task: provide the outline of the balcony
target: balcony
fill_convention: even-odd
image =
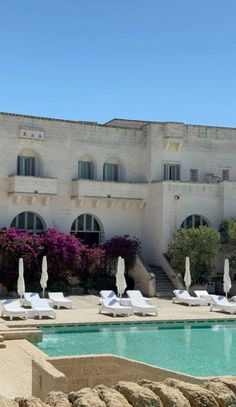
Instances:
[[[34,202],[42,197],[44,204],[48,204],[51,198],[52,197],[57,195],[57,178],[47,178],[31,176],[20,176],[17,175],[13,176],[8,176],[8,195],[12,196],[18,204],[23,196],[30,198],[30,203],[34,203]]]
[[[108,207],[112,207],[121,203],[124,207],[128,208],[130,205],[135,206],[139,209],[143,209],[145,205],[147,192],[146,187],[147,184],[139,183],[110,182],[104,181],[86,180],[72,180],[72,199],[76,201],[79,205],[79,206],[83,206],[84,202],[91,201],[93,205],[97,207],[104,203]]]

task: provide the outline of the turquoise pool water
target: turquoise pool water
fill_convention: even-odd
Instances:
[[[102,325],[90,325],[39,327],[44,331],[43,341],[36,345],[50,356],[97,354],[109,353],[126,357],[161,367],[198,376],[221,375],[236,375],[236,321],[211,323],[213,322],[171,323],[116,324]]]

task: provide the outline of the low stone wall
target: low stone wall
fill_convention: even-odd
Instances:
[[[46,360],[42,359],[32,359],[32,395],[36,396],[44,400],[47,394],[48,393],[53,390],[59,390],[63,392],[67,392],[67,379],[65,375],[54,367],[51,363]]]
[[[92,355],[88,356],[63,357],[51,358],[44,360],[33,360],[32,371],[32,394],[44,400],[48,392],[53,391],[61,391],[65,392],[76,391],[85,387],[93,387],[99,384],[103,384],[107,386],[112,386],[121,380],[132,381],[137,382],[143,378],[156,381],[163,381],[167,378],[173,378],[192,383],[201,383],[203,379],[175,372],[165,369],[158,368],[144,363],[131,360],[121,357],[110,355]]]
[[[32,343],[37,343],[41,341],[42,341],[43,335],[42,331],[39,329],[35,327],[28,328],[22,327],[18,327],[20,328],[8,328],[4,330],[0,330],[0,335],[3,336],[4,340],[12,340],[25,339]]]
[[[134,288],[136,290],[140,290],[144,296],[153,297],[155,296],[156,288],[156,284],[155,275],[147,270],[145,266],[139,257],[137,255],[135,264],[133,268],[129,272],[130,276],[133,277],[135,285]]]

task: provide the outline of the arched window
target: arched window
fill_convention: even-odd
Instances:
[[[73,223],[71,229],[71,233],[75,234],[78,238],[79,238],[86,244],[90,245],[95,244],[99,244],[100,240],[100,227],[98,221],[91,215],[87,214],[83,214],[76,218]]]
[[[78,178],[81,179],[93,179],[94,177],[93,163],[89,156],[82,156],[78,163]]]
[[[111,158],[105,162],[103,166],[103,180],[106,181],[113,181],[117,182],[119,181],[120,173],[120,166],[118,160],[115,158]]]
[[[19,214],[12,220],[11,227],[12,228],[20,229],[26,231],[31,231],[35,233],[41,233],[43,232],[45,228],[42,219],[36,214],[32,212],[23,212]]]
[[[206,220],[205,218],[200,215],[189,215],[183,222],[182,221],[181,228],[198,228],[201,226],[209,226],[209,224]]]

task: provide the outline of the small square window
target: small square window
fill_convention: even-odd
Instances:
[[[164,164],[164,180],[179,181],[180,181],[180,165],[178,164]]]
[[[229,169],[222,169],[222,180],[225,181],[229,180],[230,178],[230,173]]]
[[[193,182],[197,182],[198,180],[198,170],[196,169],[190,169],[190,181]]]

